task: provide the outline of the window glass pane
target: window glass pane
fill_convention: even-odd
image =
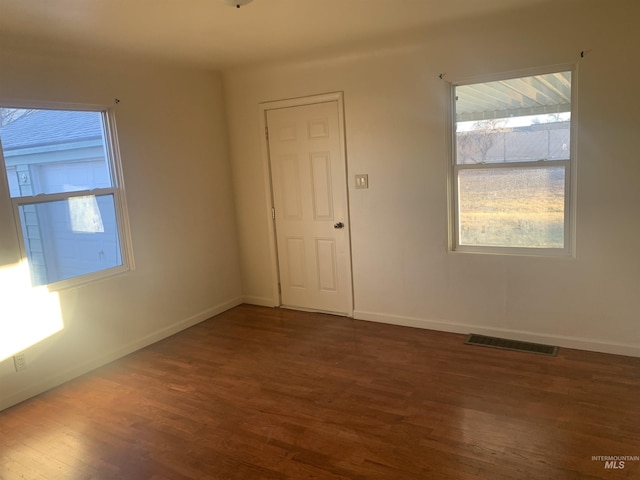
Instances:
[[[521,247],[542,248],[564,248],[565,168],[561,167],[518,168],[467,169],[458,170],[459,220],[459,244],[473,246]]]
[[[0,108],[0,135],[10,188],[11,197],[33,196],[40,194],[51,194],[112,187],[111,177],[104,134],[103,117],[101,112],[56,110]]]
[[[456,127],[456,164],[472,164],[518,162],[549,160],[568,160],[570,152],[570,114],[566,114],[487,120],[482,121],[458,123]]]
[[[34,285],[42,285],[104,270],[122,265],[118,229],[116,222],[114,196],[110,195],[72,197],[67,199],[33,204],[20,205],[19,210],[25,246]]]
[[[571,71],[460,86],[455,87],[456,129],[456,164],[471,164],[517,162],[548,160],[568,160],[570,156]]]

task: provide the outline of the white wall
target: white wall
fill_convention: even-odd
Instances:
[[[8,406],[240,303],[241,289],[236,230],[220,76],[216,73],[163,66],[41,56],[0,45],[0,99],[18,99],[113,105],[116,97],[120,100],[115,112],[121,152],[136,268],[130,272],[80,287],[59,291],[59,300],[64,327],[61,331],[26,350],[28,368],[15,374],[11,359],[0,363],[0,409]],[[3,204],[0,219],[2,268],[6,271],[17,257],[15,241],[11,233],[10,214]],[[0,303],[9,301],[7,289],[0,289]],[[6,327],[13,319],[4,317],[0,321]]]
[[[259,102],[344,90],[350,197],[355,307],[358,318],[460,332],[486,333],[593,350],[640,356],[640,252],[636,246],[640,233],[640,164],[637,153],[640,63],[640,3],[635,0],[604,2],[590,0],[578,2],[552,1],[542,8],[460,21],[409,38],[320,58],[284,64],[265,64],[223,73],[229,125],[244,295],[247,302],[274,304],[268,228],[269,215],[262,164],[258,108]],[[447,253],[447,83],[437,78],[441,72],[450,81],[489,74],[569,63],[578,63],[577,216],[577,259],[533,258]],[[369,173],[370,189],[354,190],[354,173]]]

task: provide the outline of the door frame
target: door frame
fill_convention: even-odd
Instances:
[[[267,126],[267,112],[271,110],[333,102],[337,102],[338,112],[339,147],[345,164],[345,197],[346,201],[345,212],[345,218],[347,238],[347,256],[348,266],[347,271],[348,309],[347,316],[353,317],[354,305],[354,297],[352,263],[352,253],[349,190],[349,174],[346,148],[343,91],[321,94],[259,103],[260,132],[261,142],[261,154],[263,162],[263,175],[265,184],[266,202],[266,215],[268,226],[273,306],[278,307],[282,305],[282,301],[280,289],[280,277],[276,234],[274,212],[274,200]]]

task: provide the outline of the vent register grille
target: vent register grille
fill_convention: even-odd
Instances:
[[[489,347],[507,350],[531,353],[552,356],[556,356],[558,351],[558,347],[554,346],[518,341],[475,334],[470,334],[464,344]]]

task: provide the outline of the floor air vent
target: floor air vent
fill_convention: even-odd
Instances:
[[[554,346],[518,341],[494,337],[485,336],[476,334],[470,334],[464,344],[484,346],[515,351],[532,353],[544,355],[557,356],[558,347]]]

